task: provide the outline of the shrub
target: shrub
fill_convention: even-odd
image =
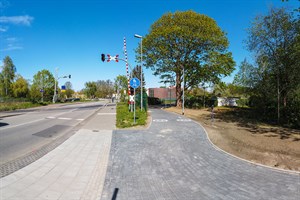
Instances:
[[[140,110],[138,106],[136,106],[136,123],[134,123],[134,113],[129,111],[129,106],[127,103],[121,102],[117,104],[117,111],[116,122],[116,126],[119,128],[123,128],[135,126],[140,125],[146,125],[147,117],[147,111],[143,110],[143,111]]]

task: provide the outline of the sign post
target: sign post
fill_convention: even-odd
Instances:
[[[130,81],[130,85],[133,89],[134,87],[134,98],[135,100],[135,89],[139,87],[140,85],[140,80],[137,78],[132,78]],[[134,124],[136,123],[136,105],[134,100]]]

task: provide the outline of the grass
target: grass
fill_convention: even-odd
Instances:
[[[122,102],[117,104],[117,108],[116,125],[118,128],[126,128],[141,125],[146,125],[147,119],[147,111],[141,111],[138,107],[136,110],[136,123],[134,123],[134,112],[129,112],[129,108],[127,103],[124,103]]]
[[[40,103],[24,102],[8,102],[4,103],[0,103],[0,111],[10,111],[20,109],[25,109],[35,107],[46,105],[48,104],[46,103]]]

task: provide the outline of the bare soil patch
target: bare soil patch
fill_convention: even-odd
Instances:
[[[242,116],[244,112],[234,112],[234,110],[230,108],[217,108],[214,109],[214,121],[211,120],[211,113],[209,109],[193,110],[195,109],[185,109],[185,116],[201,123],[207,131],[210,139],[214,144],[225,151],[241,158],[265,165],[293,171],[300,171],[300,130],[285,128],[264,124],[259,124],[254,120],[248,119]],[[181,114],[182,110],[175,107],[171,107],[164,110]]]

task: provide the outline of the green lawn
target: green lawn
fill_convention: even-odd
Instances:
[[[10,111],[20,109],[24,109],[29,108],[36,107],[44,105],[47,105],[47,103],[40,103],[24,102],[6,102],[4,103],[0,103],[0,111]]]

